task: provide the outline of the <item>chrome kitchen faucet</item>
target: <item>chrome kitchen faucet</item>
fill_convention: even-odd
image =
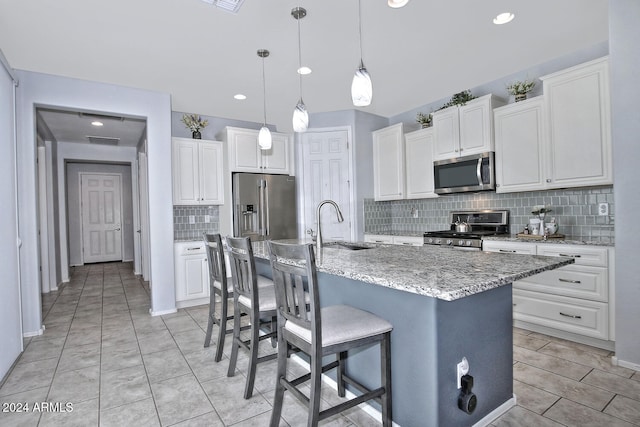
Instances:
[[[333,205],[336,210],[338,222],[343,222],[344,220],[343,216],[339,207],[335,201],[331,200],[324,200],[318,204],[316,215],[316,226],[317,230],[316,245],[316,252],[319,254],[322,248],[322,240],[321,225],[320,214],[322,206],[327,203]]]

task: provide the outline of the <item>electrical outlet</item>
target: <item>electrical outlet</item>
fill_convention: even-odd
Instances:
[[[412,218],[418,218],[418,209],[414,208],[412,208],[411,211]]]
[[[205,215],[204,217],[204,221],[205,223],[209,223],[211,222],[210,215]]]
[[[609,215],[609,207],[608,203],[599,203],[598,206],[598,215],[600,216],[604,216]]]
[[[189,224],[195,224],[195,217],[194,215],[190,215],[189,218]]]
[[[462,385],[461,382],[461,378],[469,372],[469,365],[468,360],[464,356],[461,361],[457,365],[457,388],[460,389]]]

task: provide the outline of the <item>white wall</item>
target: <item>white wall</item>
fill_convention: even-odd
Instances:
[[[21,82],[18,92],[17,125],[18,147],[18,203],[21,221],[20,232],[23,242],[20,254],[21,262],[23,313],[23,333],[32,333],[41,330],[38,258],[35,152],[35,109],[39,106],[91,111],[147,118],[149,177],[149,200],[151,208],[149,223],[151,246],[151,298],[153,314],[175,311],[175,299],[173,257],[173,225],[171,183],[171,106],[169,94],[24,71],[17,71]]]
[[[0,271],[0,380],[1,382],[22,350],[20,299],[19,256],[18,243],[18,220],[16,202],[16,145],[14,129],[15,106],[14,99],[14,80],[4,56],[0,50],[0,183],[0,198],[3,202],[0,208]]]
[[[616,227],[615,231],[616,261],[615,267],[616,281],[616,355],[619,364],[636,369],[640,369],[640,296],[640,264],[637,259],[640,254],[640,222],[637,217],[640,210],[640,174],[637,169],[640,159],[640,116],[638,112],[638,102],[640,98],[640,87],[637,81],[640,68],[640,58],[638,47],[640,40],[640,3],[636,0],[609,0],[610,52],[612,103],[612,136],[614,152],[614,193],[616,204]]]

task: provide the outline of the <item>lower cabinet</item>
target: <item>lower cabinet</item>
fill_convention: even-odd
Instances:
[[[385,235],[369,234],[365,234],[364,239],[365,242],[373,243],[394,244],[398,245],[417,246],[424,246],[424,238],[421,236],[403,236]]]
[[[513,311],[514,325],[520,327],[605,348],[611,348],[614,338],[614,301],[613,248],[605,247],[565,244],[487,241],[483,241],[483,250],[493,252],[571,257],[575,260],[574,264],[534,275],[513,283]]]
[[[193,241],[195,242],[174,242],[175,281],[176,291],[176,304],[177,308],[182,308],[209,303],[209,275],[207,258],[205,246],[203,242]]]

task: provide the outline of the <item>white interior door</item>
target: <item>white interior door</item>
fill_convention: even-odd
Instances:
[[[49,269],[48,236],[47,192],[47,187],[46,154],[46,150],[44,146],[38,146],[37,151],[38,177],[38,202],[39,224],[40,267],[41,293],[49,293],[51,289]]]
[[[122,261],[122,225],[121,202],[121,179],[119,175],[109,174],[81,174],[81,194],[83,249],[83,263],[115,261]]]
[[[140,210],[139,233],[140,241],[142,272],[143,280],[150,281],[150,244],[148,232],[149,228],[148,222],[149,216],[148,193],[147,159],[146,154],[139,153],[138,171],[139,175],[139,188]]]
[[[332,206],[324,206],[321,213],[322,233],[323,241],[338,240],[352,241],[352,229],[350,183],[350,170],[348,136],[347,130],[336,130],[334,131],[307,131],[302,138],[303,178],[303,187],[305,230],[311,228],[316,232],[316,210],[319,203],[324,200],[331,199],[339,205],[344,217],[344,222],[338,223],[336,212]]]

